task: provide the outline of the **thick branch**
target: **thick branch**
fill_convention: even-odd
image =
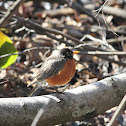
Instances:
[[[126,73],[107,78],[103,80],[84,86],[79,87],[71,90],[66,91],[64,94],[58,94],[39,96],[35,97],[17,98],[1,98],[0,101],[0,123],[1,125],[18,126],[22,126],[20,125],[26,126],[31,125],[31,124],[35,117],[38,112],[42,115],[37,123],[37,126],[48,126],[65,122],[79,120],[87,120],[119,104],[119,103],[126,92]]]

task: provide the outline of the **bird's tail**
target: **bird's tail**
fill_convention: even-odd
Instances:
[[[27,87],[31,86],[36,83],[37,83],[35,87],[33,88],[28,96],[31,97],[36,90],[40,87],[38,84],[38,82],[36,78],[31,82],[31,83],[27,85]]]
[[[31,91],[28,96],[31,97],[40,86],[41,85],[37,84],[36,85]]]
[[[27,87],[31,86],[37,82],[37,78],[35,78],[31,83],[27,85]]]
[[[36,93],[34,92],[39,88],[43,86],[41,85],[45,83],[45,81],[42,81],[40,82],[36,80],[38,79],[34,80],[27,86],[30,86],[36,83],[35,87],[33,88],[28,96],[30,97],[34,94],[32,93]]]

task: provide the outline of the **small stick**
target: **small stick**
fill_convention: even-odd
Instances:
[[[14,3],[8,10],[5,14],[0,20],[0,28],[9,20],[14,13],[25,0],[18,0],[14,2]]]
[[[1,85],[9,81],[10,80],[5,80],[7,81],[0,82],[0,86]]]
[[[114,114],[109,123],[109,126],[115,126],[116,124],[116,120],[117,118],[123,110],[126,105],[126,93],[119,105],[117,109]]]

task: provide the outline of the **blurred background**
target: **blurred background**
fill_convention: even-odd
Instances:
[[[15,7],[16,1],[14,0],[4,0],[0,2],[0,69],[0,98],[17,97],[27,97],[29,93],[32,89],[35,86],[27,88],[27,85],[33,80],[42,64],[45,59],[50,55],[53,50],[68,47],[74,50],[79,50],[80,54],[74,57],[76,61],[76,73],[75,75],[69,84],[68,89],[74,88],[80,86],[89,84],[113,75],[121,73],[126,72],[126,28],[126,0],[107,0],[109,1],[101,0],[27,0],[22,2],[20,1]],[[87,122],[83,121],[70,122],[66,124],[61,124],[58,126],[105,126],[107,125],[116,109],[116,106],[100,115]],[[124,110],[117,120],[117,126],[126,126],[126,110]],[[53,92],[49,86],[43,88],[38,90],[34,95],[40,95],[49,94]],[[62,89],[63,87],[59,87]]]

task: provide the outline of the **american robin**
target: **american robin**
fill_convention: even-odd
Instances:
[[[74,75],[76,70],[75,65],[75,60],[73,59],[73,55],[79,53],[79,51],[73,51],[67,48],[63,48],[63,49],[53,51],[53,52],[44,62],[41,67],[39,72],[35,78],[28,86],[30,86],[37,82],[36,86],[35,87],[31,92],[29,96],[33,96],[31,95],[42,85],[39,83],[45,80],[49,85],[54,86],[61,86],[66,84],[72,79]]]

